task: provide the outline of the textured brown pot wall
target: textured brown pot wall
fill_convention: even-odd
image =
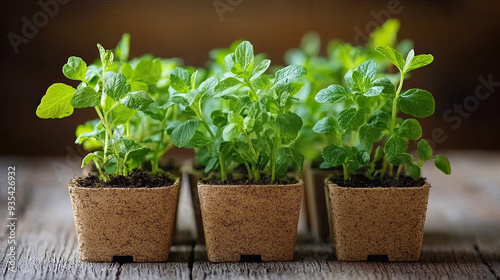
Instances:
[[[303,183],[287,185],[261,185],[247,186],[225,185],[213,185],[199,184],[198,187],[207,249],[208,259],[213,262],[231,262],[240,261],[242,255],[260,255],[262,261],[288,261],[293,259],[301,201],[303,193]]]
[[[201,214],[200,201],[199,199],[197,185],[202,173],[198,171],[194,170],[189,170],[187,173],[188,181],[190,188],[191,197],[193,205],[193,210],[195,218],[196,228],[197,240],[197,244],[205,244],[205,239]]]
[[[427,182],[423,187],[397,188],[345,188],[329,182],[327,189],[329,196],[329,207],[331,211],[330,225],[332,233],[332,239],[336,256],[340,261],[366,261],[369,256],[387,255],[388,261],[419,261],[422,245],[425,220],[430,186]]]
[[[167,261],[175,225],[175,217],[179,187],[179,180],[172,186],[153,188],[87,188],[79,187],[75,181],[70,181],[69,188],[80,250],[80,256],[83,261],[90,261],[107,262],[112,261],[114,256],[132,256],[134,262],[158,262]]]

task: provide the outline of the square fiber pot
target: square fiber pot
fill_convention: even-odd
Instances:
[[[171,186],[152,188],[92,188],[80,187],[76,181],[72,180],[69,185],[69,190],[74,216],[80,252],[80,256],[83,261],[110,262],[116,257],[132,257],[134,262],[158,262],[167,261],[174,231],[176,210],[179,187],[179,179]]]
[[[289,261],[293,259],[301,201],[303,194],[303,182],[294,184],[284,185],[211,185],[199,183],[198,187],[208,259],[213,262],[235,262],[247,259],[266,261]]]
[[[327,181],[326,189],[329,202],[330,225],[332,240],[336,257],[341,261],[358,261],[377,260],[400,261],[419,261],[423,239],[424,228],[430,185],[426,183],[420,187],[390,188],[350,188],[342,187]]]

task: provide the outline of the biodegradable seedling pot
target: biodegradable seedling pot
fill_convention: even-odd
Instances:
[[[234,262],[248,259],[266,261],[289,261],[293,259],[301,201],[303,193],[303,182],[293,184],[283,185],[212,185],[199,183],[198,187],[208,259],[213,262]]]
[[[100,187],[93,188],[81,187],[76,180],[72,180],[69,185],[69,190],[75,221],[81,259],[85,261],[110,262],[116,257],[131,257],[134,262],[158,262],[167,261],[174,231],[176,210],[179,187],[179,179],[171,186],[148,188],[122,188]]]
[[[354,188],[342,187],[327,181],[326,189],[329,202],[331,235],[336,257],[341,261],[358,261],[377,260],[400,261],[418,261],[420,257],[430,185],[426,183],[422,186],[398,188]]]

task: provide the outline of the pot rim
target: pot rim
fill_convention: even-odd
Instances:
[[[431,187],[430,183],[426,180],[425,180],[423,185],[422,186],[404,187],[346,187],[340,186],[335,183],[330,182],[331,177],[330,177],[326,179],[326,186],[331,187],[342,189],[357,190],[392,190],[396,191],[401,190],[412,190],[426,188],[431,188]]]
[[[180,182],[181,178],[179,176],[175,176],[169,175],[170,178],[174,180],[174,182],[170,185],[166,186],[152,187],[102,187],[104,186],[96,187],[80,187],[76,180],[85,177],[78,177],[70,179],[68,186],[69,189],[76,189],[97,190],[102,190],[106,189],[113,190],[160,190],[167,189],[173,187],[180,186]]]

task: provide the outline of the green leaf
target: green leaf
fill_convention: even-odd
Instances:
[[[126,33],[122,35],[121,39],[115,48],[114,51],[115,56],[121,61],[124,62],[128,61],[130,48],[130,34]]]
[[[236,138],[241,134],[241,129],[235,124],[234,123],[230,123],[224,128],[223,133],[223,140],[226,141],[231,141]]]
[[[93,85],[96,85],[99,79],[101,78],[102,74],[102,68],[95,65],[91,65],[87,67],[87,69],[85,77],[85,81]]]
[[[420,166],[413,164],[407,164],[407,167],[408,175],[414,179],[415,180],[419,179],[421,175],[421,170]]]
[[[407,140],[403,138],[396,135],[392,135],[387,141],[384,148],[384,153],[386,154],[389,159],[404,153],[406,152],[408,145],[408,144]]]
[[[390,47],[386,46],[378,46],[375,50],[384,56],[388,59],[397,67],[402,71],[404,67],[405,62],[402,56],[397,51]]]
[[[162,63],[160,59],[153,59],[150,57],[142,57],[136,65],[132,75],[132,80],[137,82],[139,81],[145,83],[149,85],[156,85],[160,79],[162,74]],[[170,72],[172,74],[176,74],[175,69]],[[189,79],[189,71],[187,74]],[[190,84],[188,79],[187,84]]]
[[[288,167],[289,158],[284,147],[281,147],[276,150],[275,167],[276,177],[280,178],[286,175]]]
[[[113,52],[109,50],[105,50],[100,44],[97,44],[97,46],[99,50],[102,67],[104,70],[105,71],[113,64],[114,56]]]
[[[104,93],[116,101],[120,100],[122,98],[131,90],[131,86],[127,82],[127,80],[125,76],[121,73],[116,73],[111,76],[106,82],[104,88]]]
[[[275,79],[274,84],[276,85],[284,83],[290,83],[294,81],[298,78],[303,76],[307,74],[307,70],[304,66],[300,65],[290,65],[277,71],[275,75]]]
[[[422,129],[419,123],[416,119],[406,119],[397,130],[397,134],[402,137],[412,140],[417,140],[421,138],[422,136]]]
[[[215,98],[221,98],[228,95],[232,93],[237,89],[235,88],[241,86],[241,83],[237,78],[233,77],[228,77],[218,83],[214,90],[215,94],[214,95]]]
[[[103,152],[101,151],[95,151],[95,152],[87,154],[83,159],[82,161],[81,168],[82,168],[92,160],[95,160],[93,159],[98,158],[103,159]]]
[[[75,108],[81,108],[94,107],[99,105],[100,103],[101,98],[101,94],[98,93],[91,87],[86,86],[81,88],[77,89],[73,96],[71,100],[71,105]]]
[[[451,168],[450,163],[447,158],[444,155],[440,154],[439,154],[434,157],[434,162],[436,167],[444,173],[448,175],[451,173]]]
[[[370,148],[372,144],[377,142],[381,140],[383,137],[383,132],[386,128],[384,123],[380,122],[379,122],[375,124],[366,124],[360,127],[359,134],[360,142],[364,145]]]
[[[281,133],[282,136],[289,139],[295,139],[297,136],[303,124],[302,120],[298,115],[294,113],[289,112],[287,113],[278,115],[276,119],[276,123],[277,127]]]
[[[116,157],[113,157],[109,159],[104,165],[105,170],[107,174],[112,174],[117,170],[118,166],[118,161]]]
[[[187,85],[185,81],[185,80],[178,76],[173,74],[170,75],[171,87],[178,92],[183,93],[188,93],[189,91],[188,83]]]
[[[422,118],[430,116],[434,113],[435,109],[435,102],[433,97],[431,93],[427,91],[420,89],[410,89],[405,92],[399,96],[398,101],[401,111],[405,113],[413,116],[418,118]]]
[[[396,90],[394,84],[386,77],[382,77],[373,81],[372,86],[379,86],[383,87],[383,89],[381,93],[384,94],[388,95],[390,97],[394,97],[395,95]]]
[[[413,158],[410,154],[406,153],[402,153],[400,154],[388,157],[388,162],[393,165],[410,165],[414,163],[414,159]]]
[[[113,126],[117,126],[118,125],[123,124],[131,120],[135,113],[135,111],[126,106],[119,104],[118,104],[110,111],[109,116],[109,121]]]
[[[175,128],[172,132],[171,136],[171,140],[174,145],[178,147],[183,147],[192,139],[195,134],[196,131],[200,125],[201,124],[199,120],[189,120],[183,123],[182,123]]]
[[[433,153],[432,148],[429,143],[425,139],[421,139],[418,144],[417,147],[417,152],[420,159],[421,160],[425,162],[426,161],[431,159]]]
[[[414,57],[411,63],[406,71],[407,72],[423,67],[433,62],[434,58],[432,55],[428,54],[424,54],[422,55],[418,55]]]
[[[290,156],[297,167],[299,172],[302,172],[303,167],[304,157],[300,151],[292,147],[288,147],[287,150],[289,152]]]
[[[120,104],[124,105],[132,109],[136,110],[145,111],[154,101],[146,92],[142,91],[138,91],[134,92],[127,93],[126,96],[119,100]]]
[[[216,87],[218,82],[216,77],[211,77],[204,81],[200,84],[198,89],[202,95],[212,96]]]
[[[337,85],[330,85],[330,86],[324,89],[320,90],[316,96],[315,95],[315,100],[319,103],[338,103],[343,101],[349,98],[349,96],[343,86]]]
[[[71,104],[72,97],[76,90],[72,87],[61,83],[57,83],[52,85],[47,89],[46,94],[42,97],[40,105],[37,107],[36,114],[39,117],[44,119],[51,118],[61,118],[69,116],[73,113],[73,108]]]
[[[314,125],[313,130],[314,132],[322,134],[338,134],[339,132],[339,127],[337,122],[335,118],[329,117],[324,117],[324,118],[320,120]]]
[[[256,79],[262,75],[269,67],[271,62],[269,59],[265,59],[261,61],[254,70],[251,78],[249,79],[252,81]]]
[[[127,160],[133,160],[144,161],[144,156],[145,156],[149,153],[150,149],[135,142],[134,140],[126,138],[123,138],[122,141],[124,148],[125,153],[125,157]]]
[[[373,60],[369,60],[365,62],[356,67],[354,71],[356,71],[362,74],[363,77],[368,77],[372,80],[375,79],[376,73],[377,73],[376,68],[377,65],[376,64]]]
[[[408,70],[411,64],[414,57],[414,50],[412,49],[408,52],[403,71],[405,73],[409,71],[410,70]]]
[[[358,149],[356,154],[357,160],[361,165],[368,165],[370,162],[370,153],[362,149]]]
[[[240,64],[243,70],[248,70],[247,68],[251,65],[253,65],[254,57],[253,47],[251,43],[247,41],[243,41],[236,49],[235,52],[235,62]]]
[[[372,87],[367,90],[367,91],[363,93],[364,96],[371,97],[380,95],[384,89],[384,87],[382,86],[372,86]]]
[[[87,66],[85,62],[80,58],[79,57],[71,56],[63,67],[63,73],[68,79],[75,80],[85,81],[86,74],[87,70]]]
[[[348,159],[350,155],[351,151],[348,146],[341,146],[333,144],[326,147],[325,147],[322,154],[325,161],[329,166],[334,167],[345,163]]]
[[[339,115],[338,119],[338,123],[344,135],[347,132],[354,131],[358,130],[363,124],[365,121],[365,115],[363,109],[350,108],[343,110]]]

